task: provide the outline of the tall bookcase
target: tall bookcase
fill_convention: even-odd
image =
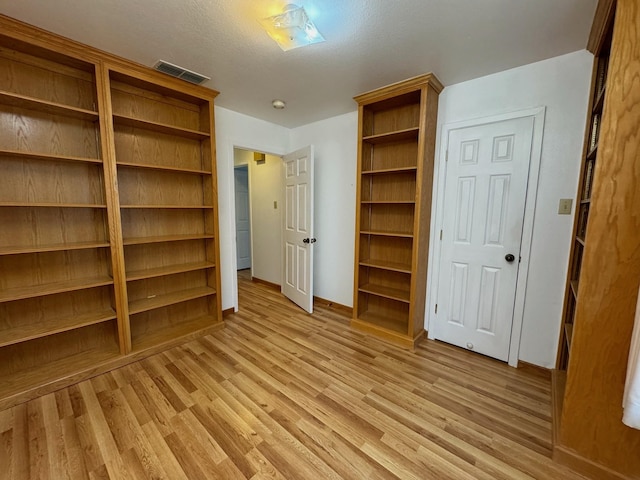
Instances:
[[[213,101],[218,92],[193,86],[110,55],[0,16],[0,239],[0,409],[34,397],[161,350],[180,341],[222,326],[220,294]]]
[[[114,137],[123,243],[131,345],[134,352],[193,331],[206,328],[217,321],[219,308],[216,242],[217,238],[212,156],[213,115],[209,102],[112,70],[110,74],[110,89],[114,129]]]
[[[574,282],[574,291],[568,292],[568,306],[565,310],[564,322],[572,326],[569,347],[566,332],[560,337],[558,369],[554,371],[554,460],[562,462],[591,478],[605,479],[640,478],[640,432],[623,424],[623,401],[632,333],[635,321],[640,277],[640,180],[638,132],[640,128],[640,90],[636,87],[640,72],[640,38],[637,33],[640,22],[639,2],[620,0],[599,0],[587,48],[595,57],[584,147],[583,168],[578,196],[579,203],[570,262],[568,283]]]
[[[358,155],[355,255],[354,314],[351,325],[406,347],[413,348],[424,336],[424,318],[429,230],[438,96],[443,87],[433,74],[426,74],[354,97],[359,106]]]
[[[583,256],[586,245],[586,236],[593,188],[594,178],[597,171],[600,128],[605,98],[607,90],[607,76],[611,47],[613,24],[613,10],[601,34],[595,53],[589,109],[583,153],[583,160],[579,180],[577,196],[578,201],[574,221],[574,226],[567,279],[565,291],[565,299],[563,315],[563,328],[561,329],[557,360],[557,369],[562,372],[566,371],[568,365],[572,342]]]

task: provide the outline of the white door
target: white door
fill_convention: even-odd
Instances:
[[[285,194],[285,207],[283,225],[283,274],[282,293],[306,311],[312,314],[313,308],[313,253],[315,239],[313,235],[313,170],[314,166],[313,147],[309,146],[284,156]]]
[[[446,166],[439,281],[434,338],[502,360],[508,361],[522,235],[533,134],[534,117],[526,117],[450,130]]]
[[[251,267],[251,247],[249,197],[248,174],[248,166],[234,167],[235,187],[235,202],[236,224],[237,262],[237,270],[247,269]]]

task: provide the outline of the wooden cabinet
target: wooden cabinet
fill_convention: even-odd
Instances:
[[[35,29],[0,16],[0,224],[0,409],[162,349],[178,340],[222,325],[219,286],[214,148],[213,101],[217,92],[190,85]]]
[[[637,2],[624,0],[601,0],[598,5],[588,48],[596,56],[590,109],[587,122],[583,175],[574,242],[582,247],[578,250],[574,245],[568,283],[574,282],[577,298],[576,306],[566,309],[565,317],[572,330],[569,355],[561,353],[567,342],[561,337],[558,368],[566,368],[566,390],[554,385],[555,396],[563,401],[554,418],[554,459],[568,464],[592,478],[605,479],[640,478],[640,431],[628,427],[622,423],[622,404],[628,357],[640,282],[640,162],[640,142],[637,135],[640,130],[640,39],[637,28],[640,23],[640,7]],[[585,216],[584,205],[588,206],[588,220],[584,234],[581,217]],[[590,179],[588,162],[594,162]]]
[[[354,314],[352,326],[375,334],[411,349],[424,337],[424,313],[426,293],[426,278],[436,124],[438,96],[443,87],[432,74],[427,74],[354,97],[359,106],[358,158],[355,255]]]

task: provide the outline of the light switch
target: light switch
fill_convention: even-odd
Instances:
[[[559,204],[558,210],[558,214],[563,215],[570,215],[572,210],[572,199],[560,199]]]

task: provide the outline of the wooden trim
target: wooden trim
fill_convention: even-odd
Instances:
[[[114,280],[114,296],[115,308],[118,314],[118,331],[120,354],[127,354],[132,350],[131,337],[124,255],[124,248],[122,244],[122,229],[119,198],[117,187],[118,180],[116,162],[115,141],[113,132],[112,107],[108,72],[103,64],[97,64],[96,69],[97,103],[100,116],[100,133],[102,140],[101,144],[107,209],[112,267],[112,273]]]
[[[618,473],[606,467],[591,461],[570,449],[560,445],[555,445],[553,451],[553,460],[568,466],[575,471],[584,475],[590,478],[601,480],[633,480],[634,477],[628,477]]]
[[[222,317],[225,318],[235,313],[235,308],[233,307],[232,307],[222,310]]]
[[[603,42],[605,38],[605,34],[608,29],[609,24],[613,21],[613,17],[615,12],[616,0],[599,0],[594,17],[590,34],[586,49],[595,55],[600,51]]]
[[[323,297],[314,296],[314,303],[317,303],[327,308],[330,308],[341,312],[349,316],[353,316],[353,308],[327,299],[321,298]]]
[[[524,361],[518,360],[517,367],[519,369],[525,370],[533,374],[543,378],[547,380],[551,380],[553,372],[553,370],[533,364]]]
[[[425,86],[430,86],[439,94],[444,88],[441,82],[437,79],[433,73],[430,73],[418,76],[367,92],[354,97],[354,100],[361,105],[365,105],[374,102],[382,100],[388,97],[396,96],[413,91],[419,90]]]
[[[271,289],[278,290],[276,291],[281,291],[281,285],[271,282],[255,277],[252,276],[251,279],[252,282],[261,284],[266,286]]]
[[[560,433],[562,410],[566,385],[566,380],[567,376],[565,371],[557,369],[553,369],[551,372],[551,404],[552,426],[552,444],[554,447],[559,445],[560,439]]]

